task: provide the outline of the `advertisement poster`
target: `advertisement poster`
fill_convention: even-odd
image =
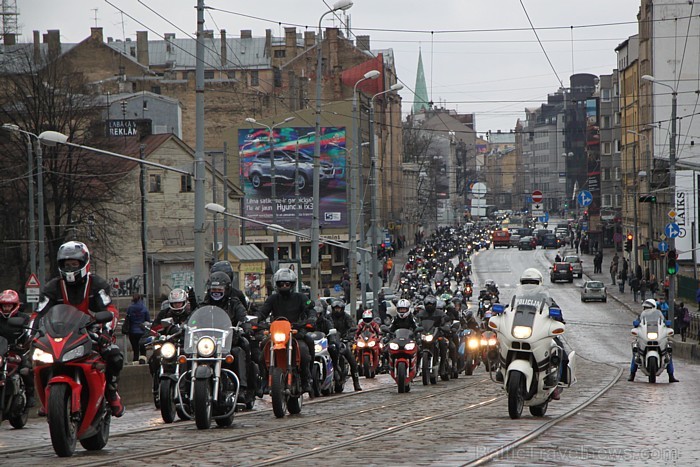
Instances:
[[[267,128],[253,128],[239,129],[239,144],[241,184],[244,192],[244,216],[267,223],[274,223],[293,230],[310,229],[313,212],[313,161],[315,136],[311,127],[275,128],[271,141]],[[323,127],[321,131],[320,206],[320,228],[347,228],[347,183],[346,132],[344,127]],[[272,181],[273,161],[270,156],[272,146],[274,156],[275,186],[277,202],[273,206],[272,193]],[[298,187],[298,198],[295,194],[295,180]]]

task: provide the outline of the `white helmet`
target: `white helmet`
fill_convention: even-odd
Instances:
[[[657,308],[657,302],[653,299],[646,299],[643,303],[643,309],[653,309]]]
[[[368,310],[363,311],[362,316],[362,320],[366,323],[368,324],[372,322],[373,318],[373,313],[371,309],[366,309]]]
[[[520,284],[530,284],[541,285],[543,282],[543,277],[539,270],[532,268],[527,268],[522,274],[520,280]]]
[[[410,307],[411,305],[409,300],[405,299],[400,299],[402,300],[399,300],[396,306],[397,310],[397,315],[401,318],[405,318],[409,316],[410,314]]]

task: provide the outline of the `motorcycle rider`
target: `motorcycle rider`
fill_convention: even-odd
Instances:
[[[630,374],[627,381],[633,382],[635,378],[636,372],[638,368],[635,359],[636,348],[633,346],[633,352],[630,369]],[[679,382],[679,380],[675,378],[674,373],[674,367],[671,353],[669,357],[669,362],[667,368],[667,372],[669,379],[669,383]],[[657,309],[657,302],[653,299],[646,299],[643,304],[643,310],[652,310]],[[664,320],[665,319],[659,310],[660,319]]]
[[[171,318],[174,326],[182,326],[187,320],[191,312],[187,293],[184,289],[176,288],[169,293],[168,298],[165,302],[166,306],[161,310],[153,321],[151,329],[162,334],[170,334],[169,330],[172,326],[166,326],[162,324],[163,319]],[[158,369],[160,363],[156,357],[156,353],[154,353],[149,360],[149,370],[152,377]],[[142,343],[150,337],[147,332],[142,339]]]
[[[410,302],[405,299],[400,299],[397,304],[397,313],[392,322],[390,328],[390,333],[395,333],[399,329],[408,329],[415,333],[417,325],[410,311]]]
[[[425,298],[423,302],[424,308],[417,314],[416,318],[419,324],[424,320],[432,320],[435,328],[440,328],[446,320],[444,313],[438,311],[437,306],[437,299],[431,295]],[[447,355],[447,348],[446,341],[442,340],[439,340],[439,348],[440,358],[442,361],[446,361]]]
[[[68,304],[91,316],[96,312],[109,311],[114,315],[112,321],[102,325],[98,344],[100,353],[106,364],[106,381],[105,395],[114,417],[121,417],[125,410],[118,392],[119,375],[123,367],[123,354],[115,342],[114,334],[119,314],[110,297],[110,286],[104,278],[90,272],[90,253],[88,247],[82,242],[70,241],[59,246],[57,257],[58,267],[60,275],[47,282],[42,292],[42,297],[32,321],[32,329],[36,329],[39,322],[50,308],[58,304]],[[39,414],[45,414],[42,407]]]
[[[368,309],[362,312],[362,318],[359,322],[355,334],[355,339],[361,336],[362,332],[367,329],[368,329],[378,337],[381,337],[381,330],[379,324],[375,321],[373,317],[373,313],[371,309]]]
[[[338,358],[342,355],[348,363],[350,367],[355,391],[361,391],[357,363],[353,355],[349,345],[342,345],[341,340],[350,341],[353,337],[353,333],[356,328],[354,321],[345,311],[345,303],[341,300],[334,300],[331,307],[331,312],[328,318],[320,316],[317,321],[316,326],[318,330],[328,335],[330,329],[334,329],[338,332],[336,340],[329,335],[329,351],[335,368],[338,368]]]
[[[313,360],[314,346],[313,340],[307,334],[303,325],[308,318],[314,303],[301,293],[293,291],[297,281],[297,276],[295,272],[286,268],[281,268],[273,275],[273,281],[276,289],[276,293],[271,294],[257,311],[259,322],[266,320],[270,314],[273,318],[284,317],[299,328],[295,336],[299,345],[301,361],[300,374],[303,386],[303,391],[309,393],[313,398],[313,390],[310,379],[310,365]]]
[[[210,269],[210,276],[216,272],[223,272],[227,274],[232,282],[233,280],[234,272],[231,264],[229,261],[221,260],[223,261],[218,261],[213,264]],[[231,297],[237,298],[247,311],[250,305],[248,300],[245,294],[240,290],[233,286],[233,282],[230,287],[230,293]]]
[[[0,335],[6,339],[11,348],[16,348],[22,356],[22,360],[19,373],[25,386],[25,391],[27,399],[26,404],[26,408],[34,407],[35,403],[34,379],[33,378],[32,367],[27,350],[28,350],[31,340],[25,328],[29,325],[30,319],[29,315],[20,311],[20,301],[18,293],[13,290],[9,289],[4,291],[0,294]],[[8,320],[13,317],[20,317],[24,319],[24,327],[17,327],[8,325]],[[20,371],[26,368],[26,371]]]
[[[486,280],[485,285],[486,289],[493,298],[495,303],[499,303],[499,290],[494,280]]]

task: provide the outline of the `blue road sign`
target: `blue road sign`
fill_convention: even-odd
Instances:
[[[340,285],[338,284],[337,283],[334,287],[334,290],[337,294],[337,292],[341,292],[342,289]]]
[[[581,190],[577,196],[577,201],[580,206],[584,207],[589,206],[592,202],[592,196],[590,192],[590,191],[585,190]]]
[[[669,247],[668,243],[661,241],[663,242],[659,242],[658,247],[659,251],[663,253],[667,252],[669,248]]]
[[[539,221],[542,223],[548,222],[549,220],[549,215],[550,214],[546,213],[544,215],[539,217]]]
[[[680,232],[680,228],[678,224],[676,223],[670,223],[665,226],[665,233],[667,237],[672,238],[676,238],[679,236]]]

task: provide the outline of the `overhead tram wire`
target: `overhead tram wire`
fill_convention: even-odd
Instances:
[[[559,82],[561,87],[564,88],[563,82],[559,76],[540,39],[524,4],[522,0],[520,0],[520,3],[526,16],[528,21],[535,36],[554,74]],[[572,33],[573,35],[573,26],[571,26]]]

